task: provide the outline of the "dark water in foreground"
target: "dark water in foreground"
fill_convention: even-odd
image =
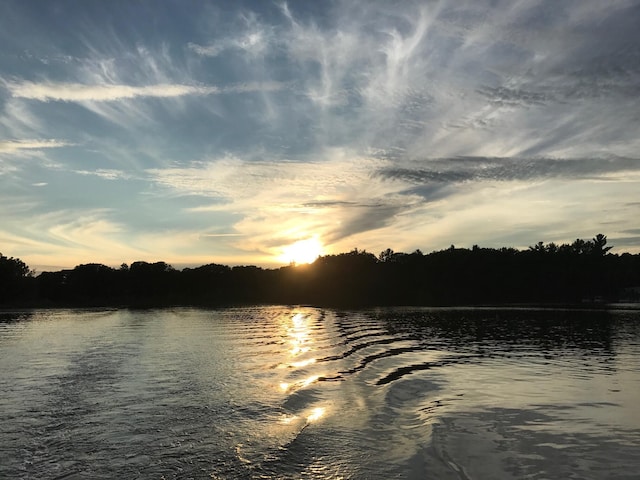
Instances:
[[[640,474],[640,310],[600,311],[392,309],[351,312],[306,308],[268,307],[211,311],[192,309],[145,311],[40,311],[29,314],[0,314],[0,478],[69,479],[130,478],[235,478],[638,479]]]

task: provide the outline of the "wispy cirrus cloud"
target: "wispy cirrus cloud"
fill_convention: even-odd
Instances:
[[[257,14],[250,11],[242,11],[235,20],[237,27],[232,34],[217,38],[216,41],[203,45],[188,41],[187,48],[198,55],[205,57],[216,57],[226,52],[241,53],[249,56],[249,58],[254,58],[267,53],[277,44],[276,30],[275,26],[261,22]]]
[[[5,153],[16,153],[24,151],[36,150],[65,147],[71,145],[70,143],[59,140],[51,139],[24,139],[22,140],[8,140],[0,141],[0,154]]]
[[[131,176],[125,172],[120,170],[112,169],[97,169],[95,170],[76,170],[73,172],[80,175],[89,176],[96,176],[108,180],[120,180],[129,179]]]
[[[263,195],[280,201],[287,197],[294,201],[308,202],[326,197],[332,199],[356,192],[370,180],[370,173],[384,162],[375,158],[355,157],[348,152],[340,149],[325,152],[327,159],[322,161],[318,159],[292,160],[285,159],[264,161],[256,159],[245,159],[231,155],[192,163],[184,167],[172,167],[161,169],[150,169],[146,172],[158,183],[183,193],[195,193],[212,197],[219,197],[237,202]],[[285,192],[289,187],[293,187],[289,193]]]
[[[198,55],[206,57],[216,57],[226,51],[240,51],[255,56],[266,52],[270,45],[269,44],[270,39],[265,35],[264,31],[250,31],[240,37],[230,37],[212,44],[206,45],[201,45],[190,42],[187,44],[188,48]]]
[[[237,93],[257,91],[272,91],[282,88],[282,85],[276,82],[269,82],[263,83],[253,82],[221,88],[214,86],[206,85],[163,84],[140,86],[113,84],[90,85],[75,83],[32,82],[28,81],[21,82],[6,82],[5,86],[13,97],[42,101],[83,102],[107,102],[144,97],[167,98],[191,95],[210,95],[224,93]]]
[[[203,95],[219,93],[219,89],[215,87],[208,87],[187,85],[165,84],[145,86],[115,85],[87,85],[75,83],[54,83],[50,82],[38,83],[26,81],[19,83],[7,83],[6,87],[13,97],[44,101],[63,101],[70,102],[93,101],[112,101],[142,97],[151,97],[166,98],[187,95]]]

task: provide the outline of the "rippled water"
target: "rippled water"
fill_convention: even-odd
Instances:
[[[74,479],[119,478],[288,478],[577,479],[637,479],[640,471],[640,310],[597,311],[486,309],[387,309],[364,311],[339,311],[313,308],[263,307],[219,310],[180,309],[147,311],[43,311],[0,314],[0,478]]]

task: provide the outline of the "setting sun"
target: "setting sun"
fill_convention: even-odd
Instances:
[[[305,240],[300,240],[290,245],[283,247],[281,256],[280,257],[284,262],[291,263],[302,264],[311,263],[317,259],[323,252],[323,248],[321,242],[315,237],[304,239]]]

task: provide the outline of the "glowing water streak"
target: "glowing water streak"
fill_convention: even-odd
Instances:
[[[307,420],[309,423],[314,422],[318,420],[324,416],[325,414],[326,409],[323,407],[315,407],[307,417]]]

